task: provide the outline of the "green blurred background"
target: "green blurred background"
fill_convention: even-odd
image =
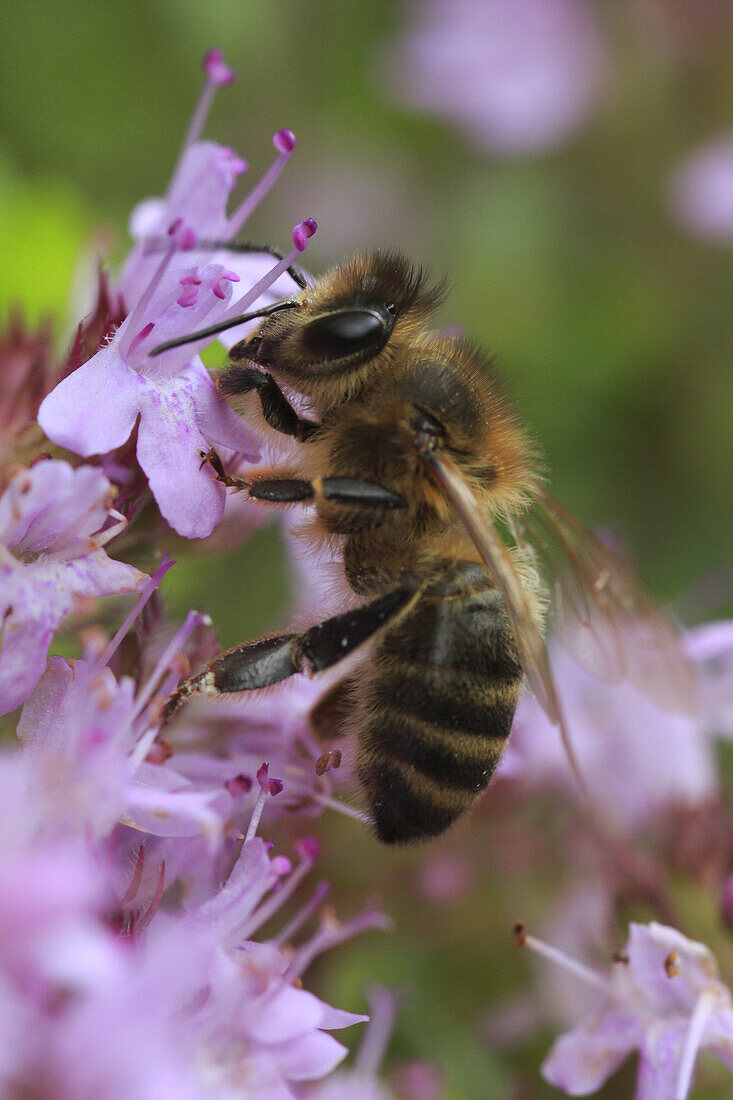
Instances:
[[[726,18],[666,45],[651,41],[641,0],[596,5],[595,12],[611,63],[605,94],[585,125],[558,150],[512,158],[480,155],[449,125],[395,101],[384,72],[384,47],[404,26],[404,8],[384,0],[214,0],[128,0],[123,4],[78,0],[73,5],[30,0],[4,7],[0,55],[0,314],[19,304],[31,320],[53,315],[60,345],[70,331],[72,287],[97,254],[124,256],[128,212],[139,199],[164,190],[200,86],[203,50],[218,45],[239,74],[238,83],[218,95],[206,135],[235,147],[250,161],[252,178],[271,161],[271,134],[283,125],[295,130],[300,143],[282,179],[248,228],[252,237],[286,245],[291,224],[313,214],[320,224],[307,259],[315,272],[360,246],[397,246],[447,278],[452,289],[440,322],[459,325],[494,351],[518,404],[545,451],[557,495],[589,522],[612,526],[627,543],[647,584],[660,599],[676,601],[692,621],[722,613],[730,596],[724,566],[730,534],[730,437],[733,275],[730,247],[688,236],[669,216],[669,176],[681,157],[733,122],[733,22]],[[457,1098],[554,1095],[536,1076],[549,1035],[540,1035],[520,1067],[492,1052],[478,1023],[520,971],[505,930],[525,908],[521,862],[494,859],[511,815],[492,823],[489,812],[425,854],[381,853],[354,823],[327,818],[320,826],[336,900],[347,912],[374,891],[397,920],[396,932],[347,947],[318,978],[333,1002],[357,1009],[368,976],[407,989],[395,1041],[397,1057],[435,1059],[447,1067],[446,1094]],[[224,645],[250,636],[287,616],[288,593],[277,535],[271,528],[228,557],[183,560],[169,578],[168,596],[177,612],[193,605],[212,613]],[[415,901],[415,877],[436,853],[470,859],[473,884],[451,902]],[[681,0],[657,0],[673,18],[696,7]],[[611,1094],[629,1095],[628,1081]]]

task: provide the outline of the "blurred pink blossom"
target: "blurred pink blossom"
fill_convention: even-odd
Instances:
[[[665,925],[630,924],[628,941],[608,976],[586,967],[553,948],[519,931],[519,940],[587,984],[595,994],[595,1011],[556,1041],[541,1069],[547,1081],[572,1096],[588,1095],[598,1090],[635,1049],[640,1052],[635,1100],[687,1100],[693,1079],[695,1060],[700,1049],[708,1049],[733,1073],[733,1003],[729,989],[720,981],[716,962],[709,949]]]
[[[670,184],[670,198],[672,213],[679,224],[685,229],[699,237],[723,243],[733,242],[733,133],[729,132],[713,139],[680,162],[674,170]]]
[[[687,652],[700,670],[700,702],[693,716],[662,709],[629,683],[608,684],[599,681],[581,668],[557,643],[551,646],[552,663],[575,753],[591,795],[606,818],[636,828],[650,821],[665,807],[677,803],[695,804],[717,794],[717,779],[711,735],[725,732],[716,728],[718,715],[733,705],[733,663],[729,657],[733,644],[733,624],[722,623],[698,628],[687,635]],[[521,697],[507,751],[500,765],[499,775],[536,787],[560,785],[575,788],[557,729],[550,723],[534,697],[527,694]]]
[[[566,142],[579,130],[599,101],[606,70],[605,51],[589,5],[580,0],[422,0],[409,6],[407,29],[385,59],[393,84],[403,101],[456,123],[479,150],[506,156],[546,151]]]
[[[112,509],[114,490],[102,472],[87,466],[74,469],[66,462],[50,460],[14,474],[0,500],[0,624],[3,636],[0,657],[0,715],[9,712],[25,700],[41,676],[53,634],[78,597],[107,595],[137,591],[147,578],[139,570],[109,557],[103,547],[125,525]]]

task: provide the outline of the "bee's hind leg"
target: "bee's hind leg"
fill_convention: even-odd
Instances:
[[[334,665],[367,640],[418,595],[413,588],[401,588],[388,593],[360,607],[350,610],[316,625],[302,634],[279,634],[235,647],[219,655],[199,674],[182,682],[164,706],[163,723],[167,723],[186,702],[197,696],[213,696],[259,689],[281,681],[296,673],[314,674]]]

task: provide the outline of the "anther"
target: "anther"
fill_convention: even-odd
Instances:
[[[145,758],[147,762],[160,765],[164,763],[173,756],[174,752],[173,747],[168,740],[161,738],[152,745],[150,750]]]
[[[284,785],[282,780],[274,778],[269,778],[269,764],[264,762],[256,774],[258,783],[261,789],[272,796],[279,794],[283,789]]]
[[[518,920],[513,927],[512,931],[516,942],[518,946],[523,947],[526,945],[526,930],[524,922]]]
[[[273,144],[280,154],[290,154],[296,146],[297,142],[296,136],[292,130],[287,129],[283,129],[273,134]]]
[[[145,339],[153,330],[155,326],[155,322],[149,322],[134,336],[130,343],[128,354],[131,355],[135,353]]]
[[[222,50],[212,49],[205,54],[203,65],[204,71],[208,80],[215,86],[220,87],[228,85],[232,83],[236,80],[236,72],[227,65],[224,61]]]
[[[332,768],[337,769],[341,766],[342,756],[341,750],[337,749],[325,751],[318,759],[315,766],[316,775],[322,776]]]
[[[313,862],[319,857],[321,849],[318,841],[313,837],[305,837],[300,839],[295,843],[294,847],[297,854],[301,859]]]
[[[229,794],[234,798],[247,793],[251,790],[253,783],[251,778],[243,774],[238,775],[226,781],[224,785]]]
[[[198,300],[198,289],[194,286],[187,286],[176,300],[179,306],[186,308],[195,305]]]
[[[292,238],[296,248],[301,252],[305,250],[307,240],[317,231],[317,223],[313,218],[309,218],[295,225],[293,231]]]
[[[216,281],[213,285],[212,289],[215,296],[222,300],[226,299],[227,293],[227,283],[236,282],[240,281],[239,276],[231,272],[224,272]]]
[[[673,978],[680,975],[680,968],[678,964],[679,954],[675,949],[666,956],[663,963],[665,972],[668,978]]]

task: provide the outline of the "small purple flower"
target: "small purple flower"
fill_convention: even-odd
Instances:
[[[109,480],[98,470],[84,465],[74,470],[66,461],[43,461],[13,476],[0,500],[0,621],[2,625],[2,647],[0,651],[0,713],[7,713],[23,702],[41,677],[52,635],[78,597],[108,595],[139,590],[146,578],[139,570],[110,558],[102,547],[125,525],[105,526],[114,515],[111,507],[114,494]]]
[[[733,1073],[733,1002],[730,991],[719,978],[716,962],[709,949],[667,926],[631,924],[628,941],[608,977],[586,967],[526,933],[518,926],[518,940],[563,968],[595,990],[597,1007],[591,1019],[557,1039],[541,1070],[547,1081],[571,1095],[582,1096],[595,1092],[635,1049],[640,1052],[635,1100],[687,1100],[699,1049],[708,1049]]]
[[[211,848],[218,841],[232,797],[218,784],[195,784],[175,771],[175,760],[155,765],[146,759],[155,741],[160,718],[154,708],[154,690],[177,652],[181,639],[179,632],[144,686],[137,692],[133,680],[124,676],[118,683],[109,668],[81,660],[71,662],[52,656],[43,677],[23,707],[17,732],[36,775],[35,802],[42,817],[62,831],[84,830],[90,837],[102,837],[113,828],[118,819],[138,830],[155,835],[179,837],[204,836]],[[198,617],[190,617],[183,630],[191,630]]]
[[[126,442],[137,422],[137,456],[164,517],[178,533],[193,539],[209,535],[224,512],[225,490],[201,464],[201,453],[214,445],[257,455],[239,417],[218,399],[213,382],[197,356],[192,358],[190,347],[177,348],[156,359],[150,356],[151,346],[216,320],[231,296],[231,277],[221,265],[168,272],[120,326],[111,342],[58,385],[42,404],[38,422],[53,441],[85,456],[106,453]]]
[[[293,290],[285,270],[304,249],[317,224],[310,218],[293,229],[293,247],[285,260],[275,264],[264,257],[229,254],[222,247],[232,239],[273,184],[295,147],[295,136],[286,129],[275,134],[276,161],[231,215],[226,212],[228,198],[246,164],[230,149],[198,140],[214,90],[233,77],[218,54],[210,54],[205,64],[206,85],[165,199],[149,199],[134,212],[131,233],[139,239],[128,259],[115,293],[122,296],[130,312],[109,343],[60,383],[41,405],[38,422],[51,440],[83,456],[105,454],[123,445],[137,428],[137,457],[164,518],[180,534],[189,538],[206,538],[223,517],[225,494],[208,467],[201,468],[201,454],[212,446],[228,449],[253,462],[259,458],[257,446],[238,416],[221,400],[198,355],[211,337],[152,355],[158,346],[241,314],[266,295],[265,301]],[[233,287],[242,281],[244,292],[234,300]],[[241,328],[226,333],[232,343],[240,336]]]
[[[399,93],[406,102],[454,121],[480,150],[512,155],[548,150],[568,140],[582,125],[597,102],[602,89],[605,66],[604,51],[591,13],[581,0],[424,0],[411,6],[411,24],[389,61]]]
[[[704,146],[686,157],[675,169],[670,183],[670,200],[674,217],[681,226],[698,237],[723,243],[733,242],[733,133],[729,132],[714,139]]]

